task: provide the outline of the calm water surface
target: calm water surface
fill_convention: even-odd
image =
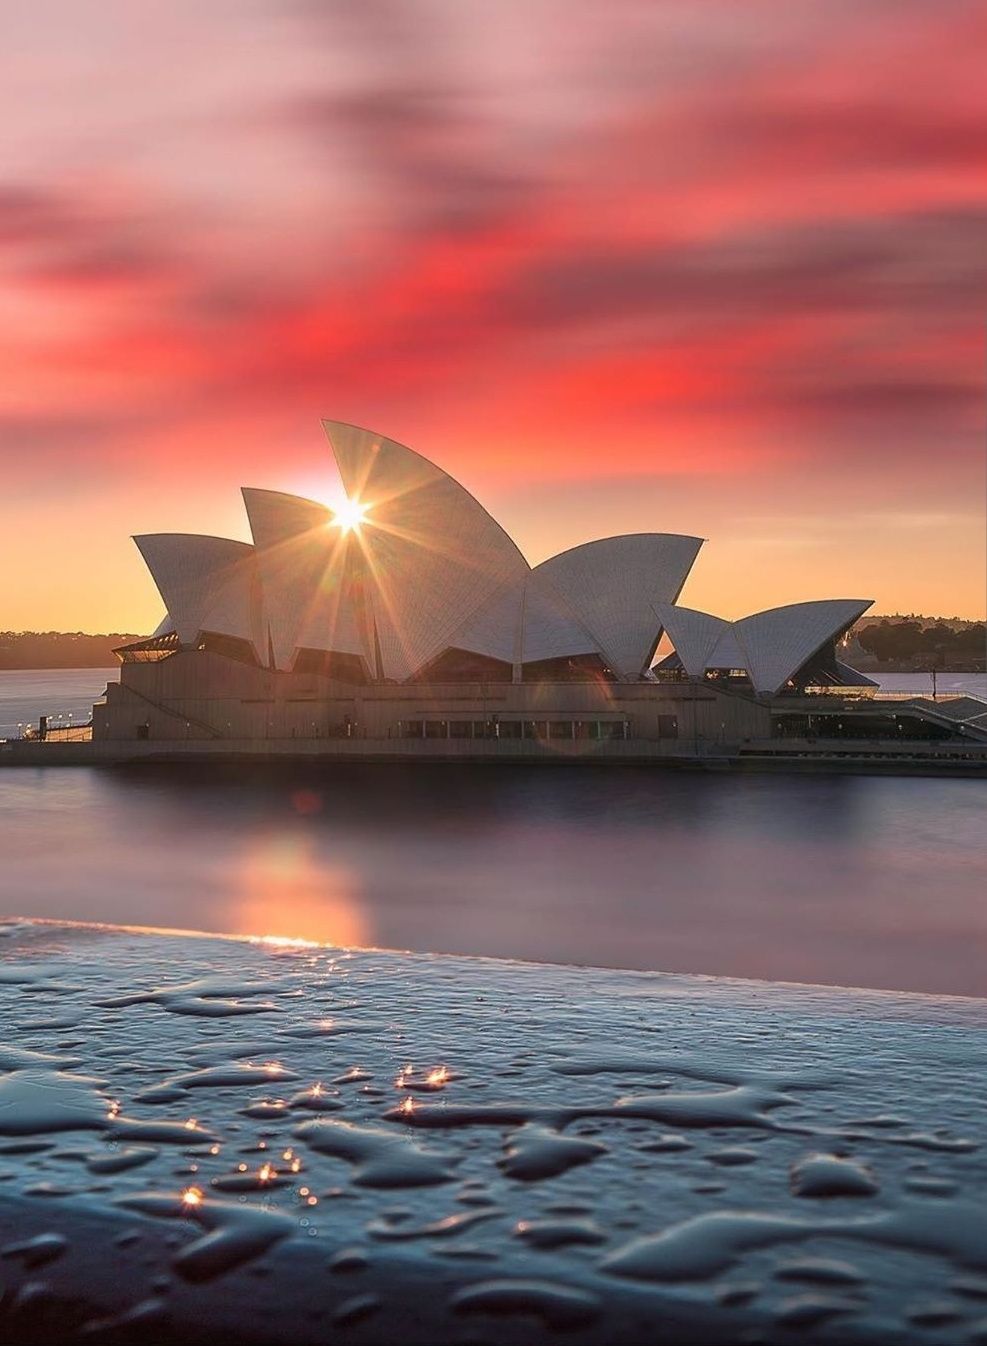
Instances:
[[[380,766],[263,770],[186,767],[0,770],[0,912],[305,937],[357,944],[633,967],[987,995],[987,787],[979,780],[818,776],[724,776],[630,768],[538,769]],[[34,719],[38,710],[83,709],[105,684],[107,671],[0,674],[0,721]]]
[[[94,700],[100,697],[108,681],[119,680],[119,666],[102,669],[0,670],[0,739],[17,737],[27,724],[37,725],[39,714],[48,714],[54,723],[67,724],[71,718],[73,722],[84,723],[89,720]]]

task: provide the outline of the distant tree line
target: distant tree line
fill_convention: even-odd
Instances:
[[[113,667],[118,661],[112,651],[117,647],[144,638],[137,635],[122,633],[99,634],[21,631],[0,631],[0,669],[32,669]]]
[[[852,633],[861,648],[881,663],[913,664],[917,667],[951,669],[956,671],[983,666],[985,655],[985,623],[951,624],[938,618],[924,624],[921,619],[883,620],[859,627]]]
[[[884,618],[860,623],[851,633],[851,639],[878,662],[957,671],[975,670],[983,667],[985,656],[985,624],[947,620],[939,618]],[[79,632],[0,631],[0,669],[33,669],[111,667],[117,664],[114,648],[146,638],[132,633],[90,634]]]

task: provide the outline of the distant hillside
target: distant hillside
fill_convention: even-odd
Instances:
[[[891,616],[866,616],[849,632],[849,642],[841,654],[844,659],[862,672],[885,671],[902,672],[907,671],[980,672],[985,670],[985,652],[987,648],[987,630],[984,623],[952,618],[942,618],[895,614]]]
[[[984,627],[983,621],[972,619],[963,619],[958,617],[930,616],[914,613],[877,614],[868,612],[856,623],[856,629],[860,630],[867,626],[882,624],[899,625],[913,623],[924,629],[946,626],[955,631],[961,631],[973,627]]]
[[[144,638],[138,635],[123,633],[99,634],[21,631],[0,631],[0,669],[32,669],[114,667],[118,661],[113,651],[116,647]]]

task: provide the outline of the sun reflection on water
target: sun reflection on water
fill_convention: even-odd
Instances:
[[[247,935],[272,946],[288,949],[325,945],[365,947],[373,943],[371,926],[357,896],[353,876],[342,866],[331,864],[318,854],[311,839],[302,833],[272,833],[250,841],[231,875],[225,922],[231,933]]]

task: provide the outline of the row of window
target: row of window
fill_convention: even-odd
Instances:
[[[776,749],[756,748],[741,748],[739,755],[743,757],[781,760],[800,759],[813,760],[844,759],[863,762],[876,761],[886,761],[895,763],[918,762],[969,761],[983,764],[984,756],[982,752],[943,749],[937,746],[928,751],[900,752],[869,750],[865,747],[858,748],[837,749],[827,746],[816,749],[795,749],[783,752]]]
[[[821,713],[796,713],[772,717],[772,732],[775,737],[809,738],[943,740],[958,737],[958,731],[915,716],[854,712],[845,716]]]
[[[409,739],[504,740],[523,740],[555,743],[569,741],[616,741],[631,738],[629,721],[623,720],[449,719],[411,719],[400,721],[388,732],[388,736]],[[278,732],[277,737],[304,738],[366,738],[366,730],[347,716],[342,722],[325,725],[311,724],[311,731],[293,726]],[[657,736],[661,739],[678,738],[677,717],[670,715],[657,716]],[[148,720],[135,725],[135,738],[148,739],[152,735]],[[270,737],[272,727],[269,721],[266,731]]]
[[[628,737],[629,727],[626,721],[596,720],[506,720],[502,719],[464,720],[409,719],[398,722],[398,736],[405,738],[472,739],[521,739],[554,742],[580,740],[616,740]]]

